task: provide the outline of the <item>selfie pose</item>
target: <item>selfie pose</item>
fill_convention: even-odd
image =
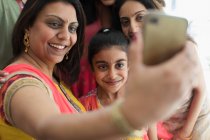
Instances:
[[[108,139],[112,140],[127,136],[136,129],[141,129],[154,122],[167,117],[175,110],[177,106],[188,93],[185,91],[190,91],[194,89],[201,92],[205,89],[198,81],[202,80],[199,63],[195,57],[190,43],[186,43],[186,47],[174,57],[163,64],[152,67],[145,66],[141,61],[141,51],[139,46],[141,38],[137,37],[136,41],[130,45],[129,54],[129,75],[126,86],[125,92],[126,98],[120,99],[111,105],[92,112],[80,113],[80,108],[70,101],[66,95],[64,90],[58,83],[72,84],[77,79],[79,71],[79,62],[82,54],[83,46],[85,20],[81,4],[78,0],[27,0],[15,26],[12,38],[12,43],[14,59],[4,70],[9,73],[9,76],[4,84],[1,84],[0,95],[0,135],[1,139],[23,140],[23,139],[54,140],[64,140],[68,139],[77,140],[82,140],[87,139],[91,140]],[[179,65],[175,72],[173,67]]]

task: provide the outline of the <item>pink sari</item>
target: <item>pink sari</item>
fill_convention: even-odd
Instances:
[[[77,112],[74,108],[68,101],[65,97],[56,87],[55,83],[47,76],[39,70],[29,65],[25,64],[16,64],[8,66],[3,70],[7,72],[8,72],[12,75],[14,73],[15,73],[19,72],[20,73],[15,75],[17,75],[27,73],[26,75],[31,76],[43,82],[46,86],[46,87],[50,87],[48,89],[52,90],[51,91],[52,96],[54,101],[57,105],[60,110],[61,113],[75,113]],[[3,90],[3,93],[6,93],[6,92],[7,87],[4,92]],[[7,82],[15,82],[13,81],[7,80],[9,81]]]

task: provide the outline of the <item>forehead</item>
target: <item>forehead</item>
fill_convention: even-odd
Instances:
[[[54,2],[47,4],[39,14],[39,16],[54,15],[56,15],[62,18],[70,20],[75,20],[77,19],[76,15],[76,11],[73,5],[69,3],[60,1],[56,2]]]
[[[127,53],[118,46],[114,46],[116,45],[112,46],[114,47],[103,49],[96,54],[95,54],[94,58],[97,59],[101,59],[101,58],[105,59],[103,58],[110,59],[120,59],[124,58],[123,59],[127,58]]]
[[[136,13],[140,11],[145,11],[147,10],[145,6],[141,3],[137,1],[133,0],[127,0],[129,1],[125,1],[123,5],[121,7],[119,13],[120,17],[123,16],[129,17]]]

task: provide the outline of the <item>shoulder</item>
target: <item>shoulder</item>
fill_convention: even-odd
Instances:
[[[98,102],[97,97],[96,90],[96,89],[89,92],[88,93],[87,95],[80,98],[79,100],[83,105],[86,109],[87,111],[96,110],[98,107]]]

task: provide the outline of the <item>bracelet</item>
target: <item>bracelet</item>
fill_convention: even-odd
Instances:
[[[180,132],[178,134],[179,138],[181,138],[183,140],[191,140],[192,138],[192,134],[188,137],[186,137],[182,136]]]
[[[113,122],[117,127],[123,134],[127,134],[128,135],[132,133],[135,129],[131,126],[127,120],[123,115],[120,110],[120,108],[122,104],[123,100],[119,100],[115,101],[115,102],[112,107],[111,114],[112,120]]]

